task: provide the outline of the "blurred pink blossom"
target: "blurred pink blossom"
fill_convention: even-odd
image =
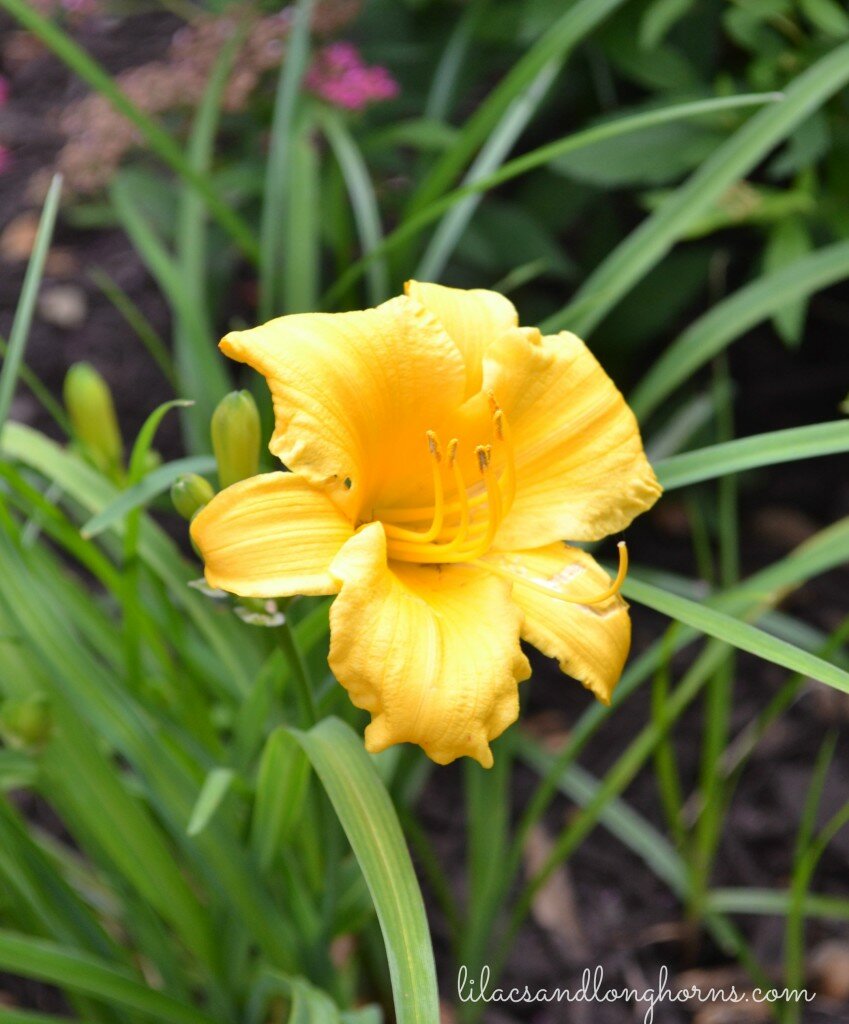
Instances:
[[[363,109],[370,103],[392,99],[398,94],[399,88],[396,81],[388,70],[381,66],[368,66],[364,64],[358,50],[352,43],[337,42],[327,46],[318,52],[305,78],[305,86],[316,95],[339,108],[356,111]]]

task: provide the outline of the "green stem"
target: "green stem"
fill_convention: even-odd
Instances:
[[[288,614],[288,603],[284,608],[284,621],[276,630],[278,643],[292,670],[302,726],[307,729],[318,723],[319,717],[309,671],[296,639]]]

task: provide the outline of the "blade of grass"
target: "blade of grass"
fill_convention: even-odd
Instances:
[[[114,967],[89,954],[44,940],[34,939],[2,928],[0,932],[0,966],[5,970],[99,998],[116,1006],[143,1013],[161,1024],[215,1024],[215,1020],[198,1009],[148,987],[128,972]]]
[[[175,269],[180,279],[181,303],[174,322],[174,349],[178,380],[183,392],[199,400],[199,406],[184,413],[193,452],[209,450],[209,421],[219,400],[229,389],[228,377],[214,344],[213,306],[207,293],[207,253],[209,249],[205,202],[187,182],[180,191],[177,208],[175,242]],[[237,54],[246,35],[247,21],[243,18],[236,30],[223,46],[215,62],[194,119],[187,147],[187,158],[193,171],[207,180],[210,176],[223,95]],[[186,308],[193,310],[186,319]]]
[[[646,865],[681,899],[687,894],[689,879],[686,863],[664,835],[625,802],[616,798],[611,798],[600,813],[599,822],[625,845],[640,856]],[[564,771],[556,773],[558,790],[582,808],[589,806],[604,783],[578,765],[572,765]],[[516,741],[519,757],[543,776],[554,768],[556,757],[520,731]]]
[[[180,145],[161,127],[138,108],[120,88],[113,78],[63,31],[25,0],[0,0],[0,5],[37,38],[73,71],[110,102],[114,109],[128,119],[138,130],[149,149],[182,178],[191,184],[204,199],[211,213],[233,239],[245,255],[254,262],[259,258],[259,251],[251,228],[216,191],[208,177],[195,171],[186,158]]]
[[[530,47],[480,105],[464,125],[455,144],[436,164],[418,187],[409,205],[408,215],[422,210],[445,192],[484,142],[492,135],[507,110],[516,99],[520,97],[546,66],[555,61],[563,61],[571,50],[609,15],[623,4],[626,0],[578,0],[552,26],[547,32]]]
[[[510,784],[513,763],[512,748],[512,734],[507,734],[497,744],[494,766],[488,771],[472,760],[466,764],[464,781],[467,815],[467,854],[466,873],[468,893],[464,926],[460,934],[460,959],[472,976],[478,976],[486,961],[486,947],[503,899],[503,867],[509,852]]]
[[[542,68],[527,88],[512,102],[476,157],[462,183],[468,184],[492,174],[502,163],[535,114],[560,70],[560,60],[554,60]],[[426,281],[438,280],[481,200],[481,193],[476,193],[455,202],[437,227],[414,273],[415,278]]]
[[[206,304],[197,302],[186,288],[184,276],[178,263],[169,253],[147,219],[137,205],[127,179],[119,175],[112,183],[110,194],[114,208],[123,227],[168,301],[174,315],[176,345],[175,362],[180,394],[193,400],[194,405],[186,416],[185,422],[190,447],[194,454],[210,451],[209,422],[219,400],[230,388],[223,362],[214,343],[214,335]]]
[[[257,667],[251,651],[239,638],[243,635],[239,626],[229,615],[218,614],[208,600],[186,585],[194,576],[174,543],[149,518],[142,520],[139,548],[140,556],[156,575],[166,584],[174,602],[186,612],[215,654],[223,671],[218,677],[227,689],[237,693],[247,692],[252,671]],[[72,452],[65,450],[38,432],[19,424],[7,423],[0,440],[7,455],[33,468],[48,480],[54,481],[91,516],[115,501],[121,492],[100,474]],[[123,536],[125,524],[122,519],[112,524],[111,531]]]
[[[727,652],[726,645],[711,640],[670,696],[662,715],[644,727],[606,774],[591,800],[585,805],[582,812],[558,836],[543,866],[524,886],[510,911],[508,924],[494,957],[493,977],[498,978],[509,949],[538,892],[562,862],[570,856],[592,830],[610,800],[622,792],[650,757],[658,741],[695,698]],[[760,971],[743,939],[724,918],[710,917],[706,922],[721,944],[733,950],[753,975],[760,977]],[[562,772],[560,754],[551,765],[546,780],[550,782]]]
[[[653,757],[655,778],[668,828],[675,841],[677,848],[682,849],[686,839],[683,817],[683,791],[675,746],[670,731],[661,728],[660,736],[655,748]],[[654,675],[651,688],[651,713],[653,721],[659,723],[663,721],[664,710],[672,687],[672,640],[675,630],[671,629],[666,631],[664,638],[667,646],[667,655],[663,658]]]
[[[62,406],[53,396],[42,380],[22,361],[18,369],[18,378],[30,391],[42,407],[66,436],[70,436],[72,432],[70,421]],[[8,343],[0,337],[0,359],[6,361],[8,354]]]
[[[381,246],[383,234],[378,203],[366,164],[353,136],[340,116],[329,108],[321,108],[318,114],[319,123],[333,151],[344,178],[357,226],[362,253],[366,257]],[[377,258],[366,263],[366,272],[370,301],[374,306],[385,300],[389,293],[389,277],[385,259]]]
[[[460,75],[466,61],[469,49],[482,16],[489,0],[473,0],[463,12],[442,50],[432,78],[431,86],[424,106],[424,118],[440,122],[448,120],[452,102]]]
[[[734,914],[786,916],[791,904],[792,894],[788,891],[769,889],[745,888],[723,889],[713,889],[708,896],[708,906],[716,911]],[[802,906],[805,916],[844,922],[849,920],[849,899],[827,895],[806,893]]]
[[[399,823],[390,799],[361,741],[345,723],[329,717],[307,732],[292,732],[309,758],[327,792],[365,877],[382,929],[388,958],[398,1024],[418,1024],[439,1020],[439,1010],[433,951],[423,901]]]
[[[595,269],[569,304],[547,319],[541,327],[544,331],[557,331],[565,326],[579,334],[588,334],[633,286],[667,254],[674,244],[684,236],[692,223],[721,198],[726,189],[752,170],[771,150],[849,81],[849,43],[835,48],[800,75],[788,86],[781,103],[761,110],[711,155],[689,179],[670,196]]]
[[[80,529],[81,536],[86,540],[92,539],[106,530],[133,510],[145,507],[155,498],[169,489],[174,482],[182,476],[188,474],[210,475],[216,471],[215,459],[211,456],[191,456],[171,461],[157,467],[148,473],[136,484],[125,489],[116,500],[87,521]]]
[[[717,768],[728,741],[731,713],[734,697],[735,657],[730,653],[718,666],[706,689],[699,780],[699,790],[702,800],[702,812],[696,823],[690,849],[692,884],[687,907],[691,922],[700,922],[704,915],[704,903],[722,830],[723,820],[727,804],[725,780]],[[732,589],[739,581],[739,555],[737,479],[728,473],[718,480],[717,506],[719,553],[719,581],[724,590]],[[721,441],[733,444],[734,424],[730,376],[724,352],[714,367],[713,391],[716,409],[717,431]]]
[[[318,302],[318,288],[321,241],[320,180],[319,153],[313,139],[313,118],[305,113],[299,120],[288,151],[288,190],[286,198],[286,213],[279,231],[285,256],[278,272],[281,276],[281,308],[288,313],[308,312],[316,309]]]
[[[55,175],[46,198],[24,280],[0,374],[0,432],[8,416],[29,333],[38,292],[57,214],[62,183],[61,176]]]
[[[840,691],[849,693],[849,673],[791,644],[773,637],[757,628],[715,609],[672,593],[638,578],[632,574],[622,588],[625,596],[702,632],[785,668],[801,672]]]
[[[776,93],[739,95],[672,105],[621,117],[577,132],[531,151],[510,161],[493,174],[458,187],[419,211],[409,214],[370,255],[354,263],[325,295],[323,305],[328,308],[360,278],[371,261],[398,248],[402,244],[418,235],[425,227],[466,197],[480,194],[548,163],[558,156],[577,151],[594,143],[658,125],[742,107],[776,102]]]
[[[797,832],[790,889],[790,902],[785,923],[784,952],[785,986],[792,990],[800,990],[804,984],[805,964],[805,931],[804,902],[815,866],[819,858],[813,838],[818,814],[829,769],[833,759],[837,741],[836,733],[831,732],[821,744],[813,770]],[[796,1024],[800,1019],[799,1004],[791,1001],[785,1005],[783,1019],[788,1024]],[[825,848],[824,843],[818,852],[822,852]],[[848,803],[843,811],[849,811]]]
[[[706,448],[671,456],[655,464],[656,473],[665,490],[670,490],[711,479],[721,478],[750,469],[840,453],[849,452],[849,419],[777,431],[729,441]]]
[[[283,292],[281,271],[289,256],[284,250],[282,228],[286,221],[289,190],[288,173],[296,127],[295,116],[303,76],[306,70],[310,43],[310,23],[314,0],[297,0],[290,34],[277,86],[267,162],[260,232],[259,280],[260,284],[259,309],[261,319],[266,320],[283,311]]]
[[[125,291],[100,267],[95,267],[89,271],[89,277],[116,309],[141,342],[170,384],[176,387],[176,377],[171,356],[155,329],[141,310]]]
[[[776,309],[787,303],[814,293],[849,277],[849,242],[843,241],[822,248],[793,262],[780,270],[761,276],[715,305],[681,334],[656,360],[628,401],[642,422],[683,382],[722,350],[757,324],[770,318]]]
[[[122,634],[125,656],[126,684],[135,691],[141,684],[142,668],[142,625],[144,614],[141,604],[139,563],[138,552],[141,521],[139,507],[134,507],[126,514],[123,542],[121,582],[120,596],[123,609]],[[174,399],[162,404],[149,414],[140,430],[132,448],[127,475],[127,486],[133,487],[139,484],[143,478],[145,465],[157,431],[164,416],[172,409],[186,407],[192,403],[183,399]]]
[[[594,701],[572,728],[568,743],[557,757],[552,771],[542,780],[528,803],[517,827],[507,875],[512,880],[521,865],[521,850],[530,831],[542,818],[556,792],[557,773],[565,771],[603,724],[637,689],[669,653],[667,645],[677,652],[693,641],[698,631],[674,625],[675,637],[656,641],[627,668],[614,693],[610,709]],[[816,575],[842,564],[849,558],[849,518],[820,532],[779,562],[754,575],[726,593],[707,599],[731,615],[756,617],[783,598],[790,590]]]

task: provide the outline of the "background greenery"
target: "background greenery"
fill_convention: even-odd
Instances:
[[[446,941],[444,1000],[452,1000],[454,966],[508,965],[536,894],[599,824],[637,854],[680,901],[687,927],[758,982],[803,983],[807,918],[849,922],[847,893],[811,891],[815,867],[849,814],[849,803],[824,822],[817,812],[835,741],[808,752],[809,790],[785,888],[715,888],[714,865],[737,782],[766,728],[787,712],[812,679],[847,693],[846,619],[834,631],[777,609],[791,592],[849,559],[849,517],[817,533],[791,554],[753,572],[741,559],[738,473],[849,451],[849,427],[834,404],[802,428],[793,409],[777,417],[783,430],[735,439],[734,385],[725,350],[749,344],[752,327],[771,323],[770,345],[804,347],[810,298],[849,276],[849,16],[837,0],[643,0],[370,2],[343,31],[399,80],[399,97],[352,115],[301,88],[315,40],[309,1],[296,4],[284,58],[238,110],[223,110],[224,92],[255,14],[243,4],[167,5],[181,19],[230,18],[199,106],[152,115],[87,53],[66,10],[46,15],[24,0],[0,0],[3,9],[136,126],[138,142],[100,192],[68,194],[62,218],[79,229],[122,228],[170,306],[173,334],[163,340],[104,268],[98,282],[138,336],[178,395],[195,404],[154,411],[118,468],[99,469],[76,437],[58,442],[7,417],[14,388],[27,383],[65,429],[67,414],[25,368],[24,352],[58,206],[59,183],[49,191],[0,373],[0,688],[5,699],[0,801],[0,969],[59,986],[76,1021],[238,1021],[437,1020],[432,947],[408,842]],[[418,801],[435,768],[413,749],[368,758],[358,738],[362,722],[326,669],[326,602],[296,601],[284,625],[252,626],[189,584],[201,568],[168,531],[167,489],[187,470],[216,478],[209,443],[209,415],[233,383],[214,346],[225,328],[291,311],[361,307],[397,293],[407,277],[498,288],[513,298],[525,322],[580,332],[629,396],[668,494],[681,489],[698,572],[689,577],[635,556],[625,596],[663,616],[665,632],[636,650],[611,709],[587,705],[556,752],[515,728],[497,745],[495,770],[463,766],[467,858],[461,883],[436,852]],[[779,666],[780,678],[742,729],[733,718],[740,650]],[[603,776],[592,776],[578,759],[625,705],[650,707]],[[784,919],[781,971],[759,962],[742,920],[766,912]],[[559,794],[579,806],[531,871],[522,852]],[[702,725],[696,779],[679,772],[678,722],[699,701]],[[149,453],[162,416],[181,416],[185,453],[157,466]],[[645,767],[654,774],[662,831],[626,802],[628,787]],[[44,827],[20,793],[34,793],[62,824]],[[519,762],[534,771],[537,784],[517,801],[513,779]],[[0,1021],[56,1020],[29,1010],[0,1008]],[[785,1001],[772,1008],[781,1021],[802,1020],[800,1007]],[[467,1004],[456,1011],[471,1022],[483,1008]],[[114,9],[123,18],[144,16],[145,8]]]

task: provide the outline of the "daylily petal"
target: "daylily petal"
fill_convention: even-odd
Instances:
[[[631,627],[627,604],[617,595],[600,604],[566,603],[521,583],[523,579],[558,591],[571,599],[591,598],[604,592],[612,581],[589,554],[579,549],[556,543],[538,549],[490,555],[487,560],[510,573],[514,579],[513,600],[524,612],[522,637],[547,656],[557,659],[563,672],[577,679],[605,704],[609,704],[614,687],[619,679],[630,648]]]
[[[319,595],[337,593],[340,584],[328,571],[330,563],[353,532],[353,526],[327,496],[297,474],[277,472],[253,477],[226,488],[198,513],[191,525],[191,536],[205,563],[205,574],[208,585],[246,597],[269,598],[300,594]]]
[[[373,714],[365,735],[367,749],[373,753],[399,742],[418,743],[435,762],[445,764],[462,755],[472,756],[487,768],[493,761],[488,743],[516,719],[518,712],[517,683],[530,675],[530,667],[519,645],[520,612],[510,599],[510,584],[472,566],[422,566],[387,564],[385,534],[380,522],[365,526],[345,545],[330,568],[343,586],[331,609],[330,666],[355,705]]]
[[[419,302],[436,316],[462,353],[466,368],[466,397],[480,391],[483,378],[483,359],[486,348],[506,331],[518,326],[518,314],[510,301],[498,293],[482,289],[466,290],[410,280],[405,285],[406,294]]]
[[[272,393],[276,424],[270,448],[287,466],[327,489],[336,503],[354,518],[370,519],[370,506],[385,507],[401,502],[416,505],[433,499],[425,432],[439,427],[464,399],[465,369],[461,353],[437,320],[418,303],[402,295],[374,309],[337,314],[301,314],[282,317],[251,330],[227,334],[220,346],[228,356],[252,366],[266,377]]]
[[[571,333],[542,337],[533,329],[518,329],[505,334],[486,351],[484,386],[491,389],[509,421],[516,456],[516,499],[495,540],[499,549],[525,548],[530,540],[541,545],[561,539],[595,540],[624,529],[635,516],[652,506],[662,491],[646,458],[636,420],[621,394],[583,342]]]

